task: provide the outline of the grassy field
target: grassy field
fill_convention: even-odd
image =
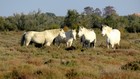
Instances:
[[[24,32],[17,32],[13,31],[11,32],[0,32],[0,79],[139,79],[140,77],[140,34],[134,34],[125,33],[127,34],[122,34],[121,46],[119,48],[118,46],[116,50],[106,48],[105,39],[105,37],[102,37],[99,31],[95,32],[97,33],[97,41],[96,48],[83,49],[78,39],[74,42],[73,46],[75,46],[76,50],[65,51],[65,45],[62,45],[59,49],[57,46],[51,45],[51,47],[44,47],[38,48],[33,45],[31,45],[28,47],[23,46],[22,48],[20,45],[20,40],[23,33]]]

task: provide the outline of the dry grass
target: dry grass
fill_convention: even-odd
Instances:
[[[20,46],[20,42],[21,36],[23,32],[0,32],[0,79],[138,79],[140,75],[140,71],[138,70],[135,71],[131,70],[123,70],[122,67],[123,66],[131,62],[140,60],[140,48],[139,50],[140,44],[140,34],[124,34],[122,37],[121,46],[116,48],[119,48],[115,50],[106,48],[105,39],[105,37],[102,37],[99,33],[97,36],[97,42],[96,47],[95,49],[91,48],[87,49],[83,49],[79,43],[78,38],[74,43],[75,48],[76,46],[76,50],[66,51],[65,49],[65,45],[62,45],[59,49],[57,46],[45,47],[37,48],[33,46],[35,45],[31,45],[28,47],[23,46],[23,47]]]

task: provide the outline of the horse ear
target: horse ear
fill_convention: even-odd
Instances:
[[[103,24],[100,26],[104,27],[106,25]]]
[[[101,24],[100,30],[103,30],[101,29],[107,25]]]

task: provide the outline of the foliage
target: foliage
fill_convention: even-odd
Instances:
[[[105,24],[113,28],[117,28],[122,30],[122,32],[128,32],[135,33],[140,32],[140,18],[138,15],[132,14],[134,15],[123,16],[119,16],[113,6],[106,6],[102,11],[98,8],[90,7],[92,6],[88,6],[84,8],[82,13],[81,14],[76,11],[78,10],[68,10],[67,14],[64,18],[64,16],[57,16],[53,13],[47,12],[45,13],[41,12],[41,10],[31,12],[27,14],[22,13],[18,14],[20,13],[13,14],[13,16],[3,17],[1,15],[0,20],[0,31],[9,31],[26,30],[24,31],[35,30],[40,31],[48,29],[63,28],[66,26],[71,29],[78,29],[79,26],[83,26],[87,28],[101,28],[101,25],[104,24]]]
[[[103,19],[103,23],[114,28],[117,28],[118,26],[119,20],[119,16],[114,14],[112,14],[107,16]]]
[[[116,11],[113,6],[106,6],[104,9],[103,16],[105,17],[109,15],[116,14],[117,14]]]
[[[135,15],[129,15],[128,17],[127,15],[128,22],[129,22],[127,27],[126,28],[128,32],[136,32],[134,33],[139,32],[140,32],[140,17],[139,17]]]
[[[13,16],[9,16],[4,18],[5,17],[0,17],[0,27],[2,31],[7,30],[9,31],[14,30],[28,30],[26,31],[31,30],[40,30],[59,28],[61,23],[63,22],[63,17],[55,16],[55,14],[51,13],[42,13],[39,9],[38,12],[32,11],[34,12],[30,12],[29,14],[20,13],[22,14],[14,14]]]
[[[121,69],[126,70],[134,70],[135,71],[140,70],[140,61],[132,61],[134,62],[130,62],[125,65],[122,66]]]
[[[75,10],[68,10],[67,15],[65,18],[64,22],[64,26],[65,25],[72,29],[76,29],[78,25],[78,17],[79,15],[77,11]]]
[[[0,30],[4,30],[5,28],[4,29],[5,19],[2,17],[0,17]]]

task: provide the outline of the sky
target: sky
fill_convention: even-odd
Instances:
[[[27,14],[31,12],[41,10],[41,12],[48,12],[55,13],[55,15],[60,16],[65,16],[67,15],[67,11],[71,9],[71,10],[75,9],[76,10],[80,13],[83,12],[85,7],[89,6],[95,8],[93,9],[97,8],[100,8],[102,10],[107,6],[113,6],[115,10],[116,10],[119,15],[124,16],[122,15],[127,15],[135,13],[140,13],[140,0],[0,0],[0,16],[11,16],[15,13],[22,13]]]

